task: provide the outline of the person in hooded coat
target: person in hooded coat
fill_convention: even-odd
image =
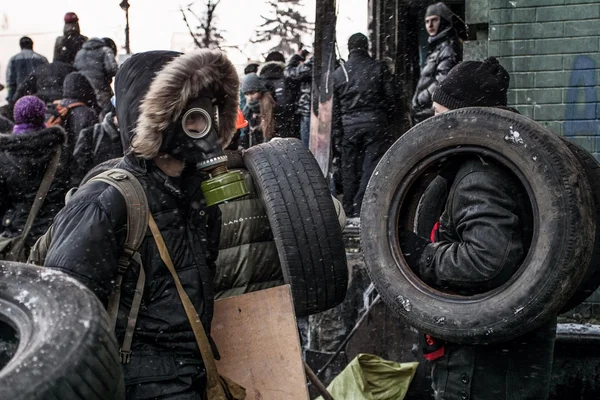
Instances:
[[[66,148],[66,136],[63,129],[59,127],[45,128],[44,121],[46,107],[43,101],[33,96],[22,97],[15,105],[14,110],[15,125],[12,133],[4,131],[0,134],[0,201],[0,215],[2,219],[2,236],[11,238],[21,235],[38,190],[48,166],[57,149],[61,148],[60,163],[43,204],[25,241],[26,247],[31,247],[35,242],[50,226],[54,217],[63,206],[65,193],[69,189],[67,168],[69,154]]]
[[[85,35],[81,35],[78,16],[73,12],[67,12],[64,17],[64,21],[65,23],[62,36],[57,37],[54,48],[54,61],[61,60],[69,64],[73,65],[77,53],[88,39]]]
[[[429,35],[428,42],[428,53],[426,61],[422,69],[412,101],[412,115],[414,124],[418,123],[434,115],[432,95],[438,86],[446,77],[451,69],[462,60],[462,49],[452,22],[453,13],[444,3],[439,2],[428,7],[425,16],[426,28]]]
[[[275,102],[274,118],[275,120],[275,137],[291,137],[300,138],[299,125],[299,121],[294,112],[298,86],[290,79],[285,77],[285,59],[281,53],[277,52],[272,52],[267,56],[266,61],[261,67],[258,74],[262,81],[265,88],[269,91]]]
[[[88,79],[95,90],[99,108],[103,109],[107,107],[113,94],[111,87],[112,78],[116,75],[118,68],[114,52],[104,40],[97,38],[90,38],[78,52],[75,58],[74,67]]]
[[[80,182],[87,172],[97,165],[105,161],[123,156],[122,144],[115,111],[113,110],[106,114],[102,122],[94,124],[93,126],[82,129],[78,136],[73,155],[78,168],[73,173],[75,182]]]
[[[219,207],[205,207],[200,184],[206,177],[196,169],[197,163],[222,153],[235,131],[239,105],[239,79],[233,65],[222,52],[204,49],[185,54],[169,51],[153,51],[134,55],[124,63],[117,74],[115,83],[117,115],[123,143],[130,144],[124,158],[117,166],[134,174],[144,188],[150,210],[163,237],[176,269],[208,335],[210,331],[214,302],[212,283],[221,225]],[[139,250],[146,275],[146,284],[134,334],[129,363],[123,364],[127,399],[204,399],[205,369],[194,335],[172,278],[162,261],[152,235],[147,234]],[[106,304],[118,272],[118,258],[122,254],[126,231],[127,211],[126,203],[118,190],[102,182],[95,181],[81,186],[55,219],[53,239],[44,266],[65,272],[83,282]],[[116,327],[117,340],[122,343],[126,326],[126,320],[138,277],[138,267],[134,262],[124,274],[121,295],[121,305]],[[193,140],[187,131],[186,113],[199,108],[212,116],[207,136]]]
[[[400,246],[408,265],[423,282],[436,289],[462,295],[470,295],[483,293],[498,287],[510,279],[520,266],[526,256],[533,232],[533,220],[526,190],[513,173],[492,158],[478,155],[466,155],[461,158],[448,160],[436,180],[442,179],[448,189],[445,208],[437,224],[431,227],[432,242],[409,231],[399,232]],[[426,334],[422,336],[424,356],[432,362],[432,383],[436,400],[489,399],[535,400],[548,398],[552,367],[557,320],[555,316],[538,328],[510,341],[484,345],[467,345],[441,341]],[[433,94],[433,104],[436,114],[467,107],[493,107],[506,108],[510,76],[494,57],[482,61],[466,61],[454,67]]]

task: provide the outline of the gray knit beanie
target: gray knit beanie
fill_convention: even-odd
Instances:
[[[260,77],[255,73],[251,73],[244,76],[241,87],[242,93],[245,94],[251,92],[258,92],[262,93],[267,92]]]

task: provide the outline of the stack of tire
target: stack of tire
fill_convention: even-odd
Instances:
[[[387,305],[408,323],[419,330],[448,341],[471,344],[507,341],[541,325],[551,317],[577,306],[600,285],[600,226],[596,222],[600,212],[600,171],[598,162],[582,148],[563,139],[548,129],[525,117],[505,110],[485,108],[466,108],[438,115],[414,127],[403,135],[385,154],[374,172],[367,189],[361,215],[361,240],[366,264],[373,282]],[[444,209],[447,183],[438,177],[441,167],[449,158],[475,154],[499,162],[518,178],[529,197],[533,222],[533,231],[528,252],[520,267],[507,282],[487,292],[471,295],[459,295],[437,290],[423,283],[408,267],[400,249],[398,231],[411,230],[426,238]]]

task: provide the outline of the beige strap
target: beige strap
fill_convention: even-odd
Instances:
[[[149,216],[149,226],[154,238],[162,260],[169,270],[175,282],[178,293],[195,336],[205,366],[207,378],[207,399],[220,398],[227,399],[227,397],[221,383],[213,354],[203,326],[195,308],[181,284],[165,243],[151,213]]]
[[[125,333],[122,346],[120,350],[121,363],[126,364],[130,362],[132,340],[137,320],[137,318],[142,301],[146,277],[140,254],[137,251],[132,258],[139,266],[139,273],[134,296],[132,302],[129,314]]]
[[[23,252],[23,248],[28,235],[48,193],[58,168],[62,151],[61,145],[58,145],[55,150],[54,154],[45,172],[44,176],[36,194],[36,196],[32,205],[21,236],[14,243],[9,255],[15,259]]]
[[[107,309],[112,330],[115,329],[120,301],[122,280],[132,258],[144,239],[147,228],[147,224],[149,212],[149,205],[143,188],[138,180],[131,172],[121,169],[116,168],[104,172],[92,178],[87,182],[100,181],[110,185],[118,190],[124,198],[127,206],[127,234],[123,250],[118,260],[119,270],[115,281],[115,285],[108,302]]]

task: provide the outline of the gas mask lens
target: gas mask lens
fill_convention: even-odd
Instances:
[[[190,137],[194,139],[199,139],[204,137],[210,132],[212,125],[212,121],[211,117],[207,111],[199,108],[195,108],[191,109],[184,114],[182,121],[182,126],[185,133]]]

